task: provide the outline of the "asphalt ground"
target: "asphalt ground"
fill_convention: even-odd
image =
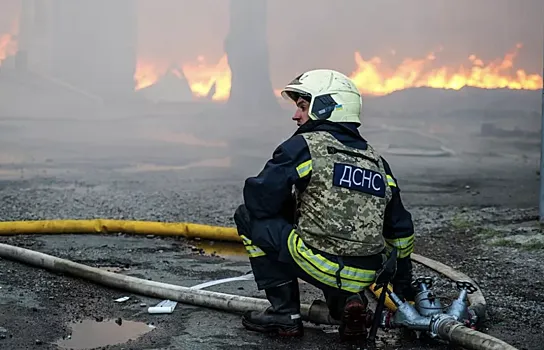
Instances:
[[[544,310],[544,278],[541,265],[543,255],[541,230],[537,223],[538,178],[535,159],[473,156],[466,155],[452,158],[388,157],[402,189],[404,203],[414,216],[417,232],[416,252],[453,266],[477,280],[488,302],[490,319],[483,330],[521,349],[540,349],[544,339],[540,318]],[[64,276],[5,260],[0,260],[0,349],[42,349],[107,347],[112,349],[347,349],[365,346],[339,343],[337,333],[329,327],[308,325],[304,339],[285,340],[246,331],[241,324],[239,315],[179,304],[171,315],[149,315],[146,307],[157,304],[159,300],[107,288],[68,276]],[[145,154],[120,163],[123,154],[83,159],[75,150],[73,156],[25,163],[3,163],[0,185],[0,219],[4,221],[45,219],[102,218],[203,223],[213,225],[233,226],[232,214],[242,199],[241,192],[244,178],[254,173],[263,164],[250,157],[234,157],[222,162],[199,163],[190,156],[152,162]],[[225,245],[218,242],[188,241],[181,239],[122,235],[0,236],[0,242],[20,246],[89,265],[151,280],[189,286],[220,278],[237,276],[249,271],[249,263],[239,246]],[[379,347],[389,349],[439,349],[448,347],[394,331],[380,332]],[[211,287],[210,290],[264,298],[251,280]],[[441,278],[436,291],[446,296],[456,295],[450,281]],[[302,284],[303,302],[322,297],[321,293],[310,286]],[[417,265],[417,275],[433,273]],[[121,303],[113,301],[122,296],[131,296],[128,301]],[[218,151],[219,160],[226,155]]]

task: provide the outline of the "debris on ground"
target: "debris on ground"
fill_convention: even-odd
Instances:
[[[156,305],[148,308],[148,313],[153,314],[169,314],[173,312],[177,304],[177,302],[168,300],[164,300],[162,301]]]
[[[124,296],[126,297],[122,297],[114,300],[116,302],[121,303],[129,300],[131,298],[128,296]]]

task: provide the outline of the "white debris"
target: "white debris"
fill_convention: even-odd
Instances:
[[[168,314],[172,313],[177,305],[177,301],[163,300],[158,304],[152,307],[148,307],[148,313],[153,314],[163,314],[167,313]]]
[[[118,303],[124,302],[130,299],[130,297],[126,296],[124,297],[120,297],[122,298],[115,299],[115,302],[120,302]]]

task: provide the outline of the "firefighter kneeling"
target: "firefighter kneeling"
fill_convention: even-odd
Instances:
[[[367,338],[368,303],[362,291],[375,281],[377,271],[381,269],[393,247],[398,251],[397,271],[393,280],[394,292],[406,300],[413,300],[411,255],[414,245],[414,231],[411,215],[403,206],[398,185],[387,162],[359,133],[362,98],[357,88],[349,78],[338,72],[330,70],[313,70],[302,74],[285,87],[281,95],[293,101],[297,107],[293,120],[297,122],[298,128],[294,135],[277,147],[272,156],[258,175],[247,179],[243,191],[244,203],[235,212],[234,219],[248,254],[258,288],[264,290],[271,305],[265,312],[249,312],[241,319],[246,329],[266,333],[276,333],[287,336],[303,336],[303,326],[301,318],[298,277],[323,291],[331,316],[340,322],[340,339]]]

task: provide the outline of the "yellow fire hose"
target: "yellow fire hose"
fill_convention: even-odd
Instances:
[[[132,221],[101,219],[95,219],[93,220],[56,220],[0,222],[0,235],[43,234],[73,234],[80,233],[93,234],[122,233],[142,235],[181,236],[188,238],[198,238],[211,240],[240,241],[240,239],[235,228],[221,227],[190,223],[174,223],[139,221]]]
[[[83,277],[98,282],[107,280],[109,285],[146,293],[152,295],[173,298],[180,301],[208,307],[240,311],[267,304],[265,300],[203,291],[194,291],[189,288],[156,283],[149,286],[148,282],[117,274],[108,274],[100,270],[13,246],[0,244],[0,256]],[[231,227],[220,227],[190,223],[174,223],[97,219],[93,220],[59,220],[0,222],[0,235],[65,234],[75,234],[82,233],[92,234],[123,233],[140,235],[181,236],[187,238],[199,238],[207,240],[241,242],[236,229]],[[443,325],[439,332],[452,342],[476,350],[495,350],[502,349],[515,350],[517,349],[495,337],[464,327],[455,321]],[[411,255],[412,260],[424,265],[454,280],[467,280],[473,282],[468,276],[440,262],[415,254]],[[305,304],[303,312],[307,320],[316,320],[320,323],[331,322],[321,306],[315,303],[309,306]],[[468,296],[471,307],[476,306],[485,311],[485,300],[480,290]],[[386,296],[386,307],[395,312],[396,307],[390,298]],[[370,289],[377,298],[381,295],[381,289],[374,291],[375,284]]]
[[[100,219],[92,220],[52,220],[22,221],[0,222],[0,235],[63,234],[95,234],[122,233],[140,235],[179,236],[187,238],[198,238],[208,240],[220,241],[241,242],[236,229],[232,227],[224,227],[182,222],[178,223],[142,221],[135,221]],[[462,279],[472,281],[469,277],[443,264],[416,254],[412,254],[412,259],[437,271],[452,279]],[[479,289],[477,292],[469,296],[469,301],[472,305],[476,304],[485,305],[485,300]],[[390,298],[386,296],[385,306],[392,311],[396,311],[396,306]],[[370,289],[378,298],[381,293],[381,289],[374,291],[374,284]]]

